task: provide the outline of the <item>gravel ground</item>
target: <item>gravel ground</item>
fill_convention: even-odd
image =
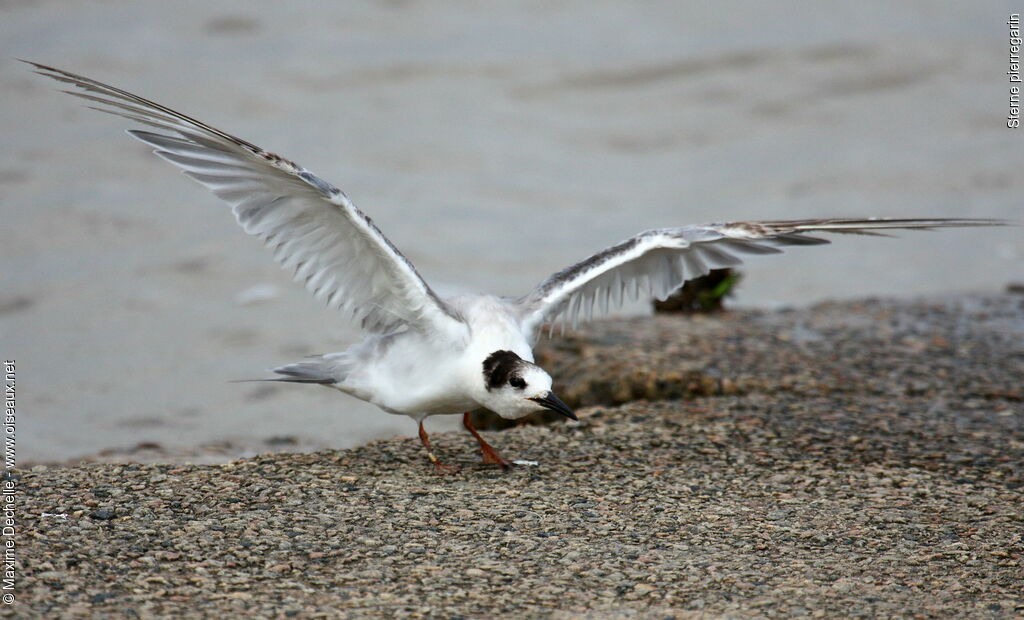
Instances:
[[[489,435],[506,456],[539,461],[506,474],[478,463],[468,435],[436,435],[435,447],[464,471],[443,479],[432,475],[415,440],[390,440],[346,451],[267,455],[223,465],[93,464],[20,473],[17,604],[6,612],[31,617],[182,617],[255,615],[261,617],[377,616],[615,618],[780,617],[1024,617],[1024,415],[1020,385],[1024,370],[1024,296],[903,303],[868,301],[770,313],[748,312],[692,321],[672,317],[604,322],[546,349],[562,391],[586,406],[577,425],[527,426]]]

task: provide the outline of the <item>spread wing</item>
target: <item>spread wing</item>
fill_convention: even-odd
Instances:
[[[534,337],[544,323],[568,322],[575,326],[585,310],[588,321],[592,316],[595,305],[603,312],[620,305],[627,294],[638,299],[642,291],[663,299],[687,281],[707,274],[712,269],[729,267],[741,263],[741,255],[778,253],[783,246],[828,244],[829,240],[807,235],[815,232],[878,235],[880,230],[897,229],[926,230],[947,227],[1004,225],[1002,221],[975,219],[892,219],[876,218],[716,223],[647,231],[598,253],[551,276],[530,293],[515,302],[524,334]]]
[[[365,329],[379,334],[408,328],[441,333],[459,340],[468,334],[467,327],[455,311],[438,298],[411,264],[368,218],[337,188],[298,165],[236,137],[156,103],[92,79],[36,63],[36,72],[79,89],[63,91],[98,104],[94,109],[122,116],[155,128],[160,131],[129,130],[129,134],[153,147],[156,155],[182,169],[184,173],[230,204],[238,222],[246,232],[260,238],[273,251],[275,259],[327,305],[347,312]]]

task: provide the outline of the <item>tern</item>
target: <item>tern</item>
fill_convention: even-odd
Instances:
[[[602,313],[644,293],[663,299],[688,280],[740,263],[740,256],[778,253],[782,247],[826,244],[830,242],[811,233],[880,235],[883,230],[1005,225],[1000,220],[936,218],[931,219],[845,218],[713,223],[645,231],[553,274],[530,292],[517,298],[471,293],[440,299],[406,258],[340,189],[288,159],[157,103],[90,78],[26,60],[40,74],[76,88],[63,91],[89,101],[94,109],[122,116],[158,131],[132,129],[127,132],[227,203],[244,231],[261,239],[272,251],[275,259],[316,297],[344,313],[367,333],[364,339],[348,349],[275,368],[276,381],[326,386],[371,403],[387,413],[407,415],[417,422],[419,437],[436,472],[447,473],[458,470],[441,462],[433,451],[422,421],[432,415],[463,414],[463,424],[479,444],[484,462],[507,468],[512,464],[484,440],[470,421],[469,411],[484,407],[509,420],[548,408],[576,421],[578,416],[552,390],[552,377],[535,363],[532,348],[545,327],[591,319],[596,305]]]

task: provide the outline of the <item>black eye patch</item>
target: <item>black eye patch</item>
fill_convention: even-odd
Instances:
[[[509,385],[515,388],[520,389],[526,388],[526,384],[525,380],[520,377],[513,377],[509,379]]]

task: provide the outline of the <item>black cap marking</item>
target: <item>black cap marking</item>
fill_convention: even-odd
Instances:
[[[499,350],[494,352],[483,361],[483,372],[488,391],[500,387],[506,383],[523,361],[518,355],[513,352],[505,350]]]

